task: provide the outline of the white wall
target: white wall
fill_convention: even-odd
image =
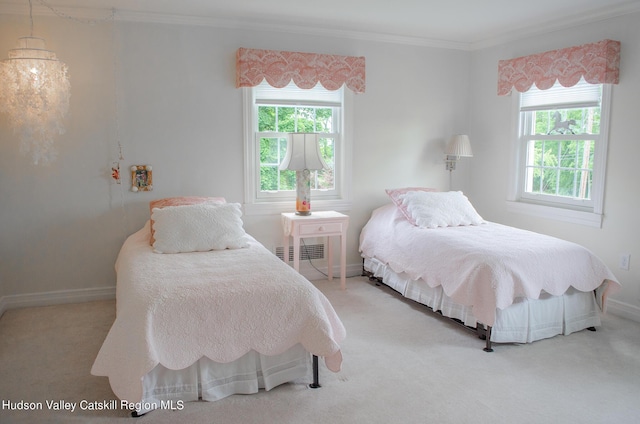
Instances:
[[[37,17],[35,30],[69,67],[72,89],[71,106],[66,133],[58,139],[59,159],[49,166],[35,166],[18,152],[18,139],[9,129],[6,116],[0,116],[0,248],[0,301],[25,305],[39,293],[110,288],[115,285],[114,261],[125,237],[140,228],[148,217],[148,201],[174,195],[201,195],[222,196],[235,203],[243,200],[242,94],[235,86],[235,52],[240,47],[262,48],[363,56],[367,57],[367,93],[355,96],[355,124],[353,176],[354,198],[348,244],[348,261],[354,274],[362,264],[357,249],[359,232],[373,209],[387,201],[384,188],[411,185],[427,185],[447,190],[449,182],[443,161],[444,141],[453,133],[466,131],[469,93],[469,65],[471,58],[468,52],[337,38],[180,25],[123,22],[89,25],[53,17]],[[269,248],[282,245],[278,216],[245,216],[245,229]],[[0,54],[5,54],[29,29],[27,16],[0,15]],[[135,193],[128,191],[130,179],[125,170],[134,163],[153,165],[154,191]],[[118,142],[123,147],[123,186],[112,183],[109,169],[118,158]]]
[[[357,249],[359,232],[373,209],[387,202],[384,188],[417,185],[448,189],[450,176],[443,167],[444,142],[454,133],[470,133],[475,157],[462,160],[452,175],[452,188],[464,190],[486,219],[543,232],[581,243],[603,258],[625,286],[613,299],[636,315],[640,305],[639,229],[634,220],[640,201],[636,160],[640,155],[635,129],[640,91],[639,13],[473,52],[469,52],[350,39],[194,26],[124,22],[90,25],[53,17],[37,17],[35,30],[70,68],[72,93],[67,132],[56,141],[61,157],[50,166],[35,166],[18,152],[18,139],[9,129],[6,116],[0,114],[0,314],[6,304],[28,304],[43,293],[107,293],[115,284],[114,261],[125,237],[140,228],[148,217],[148,201],[174,195],[220,195],[235,203],[243,200],[242,92],[234,87],[235,53],[238,47],[262,48],[363,56],[367,57],[367,91],[355,97],[355,136],[353,141],[353,204],[348,245],[348,262],[356,273],[361,262]],[[511,98],[496,96],[497,60],[595,41],[610,38],[622,41],[621,84],[614,89],[603,229],[597,229],[507,213],[505,206],[509,164]],[[245,216],[245,229],[269,248],[282,245],[278,216]],[[27,16],[0,15],[0,55],[4,55],[29,29]],[[153,164],[155,190],[147,193],[130,193],[126,169],[133,164]],[[123,185],[112,183],[109,168],[118,158],[118,141],[123,146]],[[619,253],[631,253],[631,271],[618,270]]]
[[[472,89],[470,131],[473,143],[474,157],[470,164],[473,179],[468,181],[467,190],[479,212],[487,219],[556,236],[582,244],[602,258],[623,285],[622,291],[613,296],[613,306],[620,312],[640,316],[640,226],[637,221],[640,198],[639,172],[640,144],[637,133],[640,91],[640,14],[637,13],[510,43],[472,53]],[[550,50],[599,41],[605,39],[613,39],[621,42],[620,84],[613,87],[611,120],[603,224],[600,229],[511,213],[506,210],[507,183],[511,177],[509,171],[512,116],[512,97],[497,97],[497,64],[500,59],[507,59]],[[631,254],[631,267],[629,271],[619,269],[618,262],[622,252]]]
[[[113,155],[114,121],[113,61],[111,26],[107,24],[93,27],[59,19],[35,19],[37,24],[34,35],[43,37],[48,45],[70,67],[72,90],[69,117],[66,122],[67,132],[56,141],[60,158],[50,166],[34,166],[29,158],[18,154],[18,137],[8,127],[8,118],[3,113],[0,117],[0,296],[90,288],[113,285],[114,277],[113,264],[118,248],[128,230],[123,223],[123,213],[118,209],[119,201],[110,185],[108,168]],[[4,58],[10,48],[14,48],[18,37],[29,36],[28,16],[2,16],[0,20],[0,53]]]

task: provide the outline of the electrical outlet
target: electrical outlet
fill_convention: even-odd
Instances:
[[[619,268],[623,270],[629,270],[630,268],[630,254],[624,253],[626,254],[621,254],[619,258]]]

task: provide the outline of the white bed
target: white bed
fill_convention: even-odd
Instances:
[[[375,210],[360,234],[360,246],[365,271],[408,298],[425,305],[472,328],[486,329],[489,336],[485,350],[491,350],[491,342],[508,343],[527,343],[561,334],[568,334],[600,325],[600,316],[608,294],[619,286],[610,270],[594,255],[582,246],[555,238],[482,220],[461,192],[456,194],[453,201],[449,194],[417,189],[388,190],[393,202]],[[457,209],[461,204],[462,210],[454,211],[453,224],[447,225],[449,208]],[[413,201],[428,199],[417,206]]]
[[[226,219],[220,212],[232,210],[231,222],[241,226],[239,204],[225,204],[221,206],[206,205],[172,206],[162,210],[180,215],[180,221],[166,221],[164,216],[154,212],[155,240],[150,246],[150,223],[126,239],[117,258],[116,319],[99,352],[91,371],[96,376],[107,376],[116,396],[132,405],[139,415],[155,408],[172,407],[193,400],[217,400],[230,395],[256,393],[260,387],[269,390],[280,384],[302,378],[310,378],[311,356],[323,357],[327,368],[335,372],[339,371],[342,359],[339,345],[347,333],[326,297],[307,280],[242,230],[225,243],[235,247],[212,250],[183,245],[184,237],[203,240],[201,233],[217,232],[215,243],[219,242],[221,233],[229,234],[228,228],[220,228],[220,222]],[[167,223],[180,243],[166,243]],[[174,248],[181,253],[160,254]]]

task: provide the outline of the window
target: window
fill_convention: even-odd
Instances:
[[[345,134],[345,98],[349,96],[343,89],[332,91],[326,90],[319,84],[311,90],[300,89],[292,83],[286,87],[277,89],[264,82],[258,86],[245,89],[245,213],[272,213],[291,210],[291,202],[295,202],[295,171],[280,170],[279,166],[285,156],[288,133],[295,132],[320,132],[319,143],[322,156],[329,169],[312,171],[311,196],[313,209],[329,207],[333,209],[347,208],[349,175],[347,164],[350,157],[350,151]]]
[[[528,91],[517,96],[518,127],[517,144],[515,150],[515,177],[510,199],[520,204],[511,206],[521,212],[530,212],[543,216],[600,226],[602,211],[607,144],[608,110],[610,95],[610,85],[589,84],[581,80],[576,86],[564,87],[558,83],[548,90],[539,90],[534,86]]]

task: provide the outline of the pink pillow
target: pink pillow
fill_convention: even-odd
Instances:
[[[182,196],[180,197],[172,197],[154,200],[149,203],[150,215],[152,214],[154,208],[163,208],[169,206],[175,206],[190,205],[210,203],[216,204],[217,203],[226,203],[225,197],[214,197],[192,196]],[[151,234],[150,241],[150,245],[153,245],[154,241],[154,227],[153,229],[154,220],[150,218],[150,228]]]
[[[388,195],[401,212],[410,223],[414,225],[418,225],[417,224],[411,214],[407,209],[402,200],[400,196],[408,192],[415,191],[433,192],[437,192],[437,189],[421,187],[405,187],[407,188],[391,189],[387,189],[385,190]]]

